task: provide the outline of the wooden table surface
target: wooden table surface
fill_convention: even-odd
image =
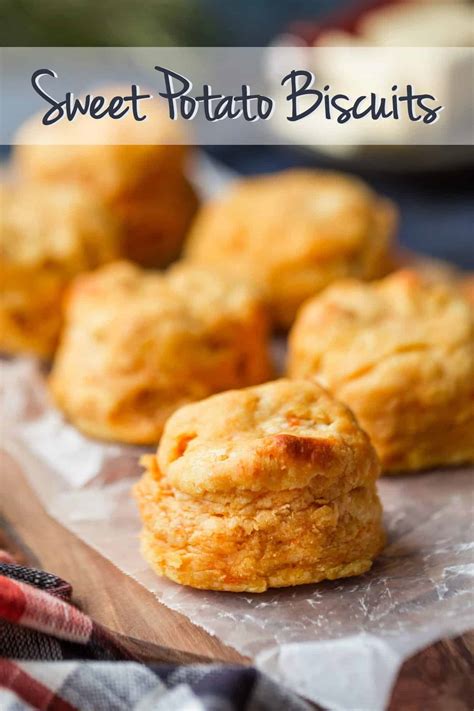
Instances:
[[[73,584],[74,602],[97,621],[123,635],[128,646],[140,655],[144,660],[189,662],[197,658],[246,664],[248,660],[192,624],[185,618],[161,605],[151,594],[47,515],[17,466],[7,454],[0,452],[0,547],[14,554],[19,561],[49,570]],[[395,687],[389,711],[470,711],[474,706],[474,632],[452,640],[445,640],[434,645],[413,657],[404,664]]]

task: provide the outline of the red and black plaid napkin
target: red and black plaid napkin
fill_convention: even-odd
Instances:
[[[212,664],[187,665],[143,664],[124,648],[119,639],[70,603],[72,589],[68,583],[49,573],[8,562],[0,562],[0,710],[5,711],[19,711],[32,708],[53,711],[126,711],[212,711],[263,711],[283,708],[287,711],[308,711],[310,706],[291,692],[276,684],[253,668]],[[0,556],[0,560],[8,560],[8,556]]]

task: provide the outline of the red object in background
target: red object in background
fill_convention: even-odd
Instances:
[[[350,7],[342,9],[332,13],[322,20],[317,22],[311,21],[299,21],[291,24],[289,28],[289,34],[297,36],[301,40],[308,46],[312,46],[316,44],[319,37],[322,33],[331,30],[340,30],[356,36],[358,32],[358,24],[363,17],[375,10],[388,5],[399,4],[407,0],[361,0]]]

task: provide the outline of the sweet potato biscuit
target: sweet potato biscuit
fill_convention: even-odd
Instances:
[[[80,429],[93,436],[133,443],[153,443],[158,441],[165,420],[180,405],[197,400],[224,389],[258,383],[271,377],[268,350],[268,320],[259,296],[249,287],[216,277],[202,268],[179,264],[164,273],[145,272],[130,264],[121,262],[78,279],[71,290],[66,311],[66,325],[50,380],[52,393],[58,405]]]
[[[360,574],[369,569],[384,540],[381,524],[381,508],[374,485],[380,467],[367,435],[360,429],[350,411],[331,397],[322,387],[313,382],[280,380],[255,387],[222,393],[180,409],[168,420],[157,454],[144,456],[145,474],[134,490],[143,521],[142,551],[145,558],[157,572],[177,582],[195,587],[216,590],[261,592],[268,588],[295,585]]]
[[[396,258],[396,263],[397,269],[407,269],[420,275],[423,280],[427,282],[439,283],[458,292],[474,306],[474,272],[462,269],[450,262],[422,254],[406,250],[402,250]]]
[[[474,460],[474,327],[472,310],[458,287],[423,277],[416,272],[404,270],[373,284],[367,284],[354,280],[345,280],[330,287],[303,307],[290,335],[289,372],[291,376],[316,378],[352,408],[362,426],[370,435],[385,471],[414,470],[443,465],[452,465]]]
[[[424,281],[438,282],[456,285],[458,281],[462,278],[463,272],[455,265],[447,261],[409,250],[404,249],[400,249],[394,258],[396,270],[408,270],[417,273],[422,277]]]
[[[93,121],[94,144],[86,144],[91,130],[92,119],[78,115],[73,122],[62,121],[47,128],[48,136],[36,116],[19,129],[13,160],[18,172],[24,179],[48,184],[53,189],[58,184],[71,183],[93,193],[118,220],[123,232],[123,257],[137,261],[147,266],[163,266],[178,255],[185,234],[197,207],[197,197],[185,174],[185,166],[189,153],[189,146],[179,144],[183,139],[181,129],[175,122],[165,121],[163,111],[156,109],[156,102],[146,102],[147,121],[136,122],[130,113],[120,120],[102,119]],[[99,92],[109,97],[128,93],[124,88],[113,87]],[[61,145],[45,145],[45,137]]]
[[[154,182],[133,194],[128,195],[110,203],[110,208],[122,229],[122,256],[145,266],[161,267],[167,265],[179,256],[183,240],[198,206],[198,201],[194,188],[183,175],[170,175]]]
[[[284,328],[291,325],[297,310],[303,301],[339,277],[354,276],[365,279],[378,278],[388,271],[390,264],[391,243],[396,221],[395,209],[390,202],[377,196],[360,180],[337,173],[308,170],[292,170],[268,176],[243,180],[225,196],[202,207],[193,225],[186,248],[189,259],[237,274],[263,289],[276,323]]]
[[[474,273],[470,272],[461,279],[460,284],[461,290],[464,296],[474,309]]]
[[[65,288],[72,278],[80,272],[96,267],[116,258],[119,253],[119,235],[115,223],[94,198],[72,188],[59,188],[53,191],[37,186],[5,186],[0,189],[0,269],[1,286],[0,301],[0,350],[8,353],[31,352],[44,357],[51,356],[56,345],[61,324],[61,303]]]

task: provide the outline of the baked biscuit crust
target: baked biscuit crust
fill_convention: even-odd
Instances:
[[[178,123],[165,120],[163,112],[152,101],[147,107],[148,121],[137,123],[130,113],[119,120],[105,118],[94,122],[94,144],[88,144],[89,119],[78,115],[72,123],[63,122],[47,127],[49,140],[51,135],[60,145],[47,145],[42,134],[44,130],[36,116],[28,121],[19,129],[13,159],[17,172],[24,180],[47,185],[54,190],[58,185],[71,184],[94,195],[114,217],[122,230],[122,246],[121,257],[135,261],[147,266],[165,266],[178,256],[185,235],[198,206],[198,197],[184,174],[190,151],[189,147],[182,144],[182,133]],[[123,87],[110,87],[97,92],[109,97],[127,94]]]
[[[50,379],[51,390],[58,405],[81,430],[95,437],[140,444],[158,442],[165,419],[181,405],[197,400],[224,389],[257,383],[267,379],[271,373],[268,350],[268,320],[259,296],[245,285],[230,283],[212,275],[206,270],[179,264],[164,273],[145,272],[129,263],[120,262],[78,279],[71,289],[66,310],[66,325]]]
[[[290,335],[289,372],[292,377],[316,378],[352,408],[362,426],[370,435],[385,471],[414,470],[474,461],[474,326],[472,310],[458,289],[406,269],[371,285],[353,280],[341,281],[304,305]]]
[[[256,387],[223,393],[180,409],[167,422],[157,455],[147,455],[142,459],[147,471],[134,490],[143,521],[142,553],[155,571],[177,582],[195,587],[218,590],[262,592],[268,588],[295,585],[360,574],[368,570],[384,542],[380,506],[375,487],[379,464],[369,440],[348,409],[335,401],[317,383],[280,380]]]
[[[263,386],[232,391],[207,399],[203,406],[190,405],[179,409],[168,423],[158,454],[158,464],[172,485],[191,495],[235,494],[235,490],[258,491],[278,491],[312,486],[319,499],[331,499],[336,495],[373,482],[378,472],[378,465],[365,433],[359,428],[349,410],[321,388],[305,381],[297,383],[284,379]]]
[[[117,258],[120,247],[117,226],[94,198],[72,188],[59,188],[53,191],[37,186],[2,186],[0,193],[0,275],[2,286],[0,297],[0,350],[8,353],[31,352],[43,357],[50,357],[56,347],[62,320],[62,299],[67,284],[80,272],[91,269]]]
[[[471,272],[464,276],[461,280],[460,284],[462,293],[469,303],[473,309],[474,307],[474,273]]]
[[[193,224],[186,248],[188,259],[239,275],[261,288],[270,306],[274,321],[284,329],[291,325],[297,310],[304,300],[318,292],[338,278],[350,276],[368,279],[381,277],[391,269],[391,243],[396,224],[396,211],[391,202],[376,195],[361,180],[337,173],[309,170],[290,170],[278,174],[241,180],[227,195],[203,206]]]
[[[92,122],[94,135],[90,135],[91,121],[87,116],[77,115],[72,123],[63,121],[44,128],[39,115],[35,115],[21,125],[16,135],[14,155],[14,164],[23,176],[29,179],[55,182],[59,180],[88,185],[108,200],[135,193],[159,178],[164,178],[176,174],[182,174],[189,149],[183,144],[180,124],[166,120],[164,112],[153,102],[148,102],[147,109],[148,120],[137,123],[130,112],[118,121],[107,117]],[[118,86],[97,88],[97,93],[109,98],[127,93],[126,87]],[[44,141],[47,134],[48,142]]]

